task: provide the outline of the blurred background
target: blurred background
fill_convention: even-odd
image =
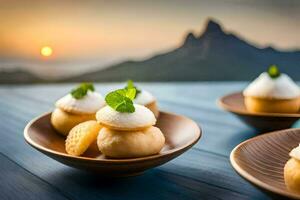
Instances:
[[[9,84],[88,81],[123,81],[129,79],[140,81],[207,81],[250,80],[254,78],[272,64],[277,64],[282,71],[288,73],[293,79],[300,80],[300,1],[292,0],[189,0],[182,1],[178,0],[151,1],[133,0],[95,1],[97,0],[79,1],[62,0],[58,1],[46,0],[0,0],[0,84]]]

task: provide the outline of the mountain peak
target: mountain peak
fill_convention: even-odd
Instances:
[[[206,28],[204,32],[205,33],[209,33],[214,34],[223,33],[223,31],[221,25],[214,20],[210,19],[207,22]]]
[[[225,38],[223,37],[227,35],[223,32],[222,26],[216,21],[212,19],[208,19],[206,23],[206,27],[201,35],[197,36],[197,37],[191,32],[190,32],[186,35],[185,40],[183,44],[189,46],[199,46],[203,40],[215,38]]]
[[[190,45],[194,45],[197,40],[196,35],[195,37],[194,33],[190,32],[186,35],[185,39],[184,44]]]

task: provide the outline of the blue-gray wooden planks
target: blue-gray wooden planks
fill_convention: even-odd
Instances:
[[[164,165],[148,171],[141,176],[117,179],[99,177],[63,165],[38,152],[25,143],[23,136],[23,130],[27,122],[38,115],[51,110],[56,99],[69,92],[75,84],[61,84],[21,86],[0,86],[0,199],[87,199],[91,200],[96,199],[269,199],[270,197],[260,191],[237,175],[230,165],[229,158],[230,151],[240,142],[256,135],[255,131],[245,125],[233,116],[219,109],[216,104],[217,98],[227,93],[240,90],[245,87],[245,83],[239,82],[217,82],[201,83],[139,83],[139,87],[151,91],[157,98],[161,109],[190,117],[198,123],[203,129],[203,135],[200,141],[190,150],[178,158]],[[122,83],[96,84],[97,90],[104,94],[113,89],[123,87]]]
[[[64,200],[69,199],[64,196],[64,194],[54,188],[46,182],[33,174],[11,160],[6,156],[0,152],[0,190],[0,199],[22,199],[35,200],[42,199],[49,200],[53,199],[60,200]]]

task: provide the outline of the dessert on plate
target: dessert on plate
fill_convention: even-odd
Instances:
[[[91,120],[95,120],[95,113],[101,108],[106,105],[104,99],[101,94],[97,93],[94,88],[93,84],[89,83],[82,83],[68,94],[60,99],[55,103],[56,109],[52,112],[51,119],[51,123],[55,130],[56,130],[61,134],[66,136],[73,127],[82,122]]]
[[[93,142],[95,142],[99,132],[101,128],[101,125],[96,122],[97,121],[91,120],[90,121],[86,121],[79,124],[72,128],[68,135],[66,140],[65,143],[65,147],[66,151],[68,154],[78,156],[84,153],[89,147]]]
[[[143,105],[149,109],[153,112],[156,118],[158,118],[159,114],[159,112],[156,99],[155,98],[151,93],[145,90],[141,90],[135,86],[132,80],[128,80],[127,83],[127,87],[126,85],[125,89],[131,88],[135,88],[136,90],[136,95],[133,100],[135,104]]]
[[[268,72],[264,72],[257,78],[251,83],[248,86],[243,92],[244,97],[244,102],[247,109],[251,112],[279,113],[294,113],[298,112],[300,104],[300,91],[298,86],[287,74],[281,73],[275,65],[269,66]]]
[[[133,100],[136,95],[136,89],[132,87],[127,88],[114,91],[108,94],[105,99],[107,106],[104,107],[97,112],[96,117],[99,124],[103,126],[98,135],[97,142],[98,148],[105,156],[115,158],[131,158],[147,156],[159,153],[163,147],[165,142],[164,136],[160,129],[154,126],[156,122],[156,119],[153,113],[146,107],[142,105],[134,104]]]
[[[300,193],[300,143],[299,146],[293,149],[292,150],[289,155],[290,155],[291,158],[288,160],[284,167],[284,177],[285,183],[288,189],[295,192]]]

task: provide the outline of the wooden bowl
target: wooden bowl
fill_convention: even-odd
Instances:
[[[259,131],[262,132],[277,130],[289,128],[300,118],[300,113],[263,113],[249,112],[246,108],[244,104],[244,97],[242,92],[237,92],[221,97],[218,101],[218,103],[221,108],[234,114],[247,124],[253,127]]]
[[[300,129],[287,129],[266,134],[258,136],[243,142],[233,149],[230,156],[230,160],[233,167],[241,176],[255,185],[267,191],[275,193],[284,196],[300,199],[300,194],[289,191],[286,187],[284,181],[283,173],[283,169],[285,164],[289,158],[289,152],[294,148],[298,146],[300,142]]]
[[[48,156],[66,165],[91,172],[111,176],[128,176],[138,174],[146,170],[163,164],[178,156],[193,146],[201,137],[201,130],[195,122],[185,117],[165,112],[160,112],[160,114],[156,126],[160,128],[164,134],[166,141],[165,145],[159,154],[145,157],[128,159],[115,159],[107,158],[102,154],[99,151],[95,143],[82,156],[76,156],[68,155],[65,150],[65,138],[56,132],[52,127],[50,123],[50,119],[51,113],[47,113],[29,122],[25,128],[24,133],[25,140],[34,148]]]

